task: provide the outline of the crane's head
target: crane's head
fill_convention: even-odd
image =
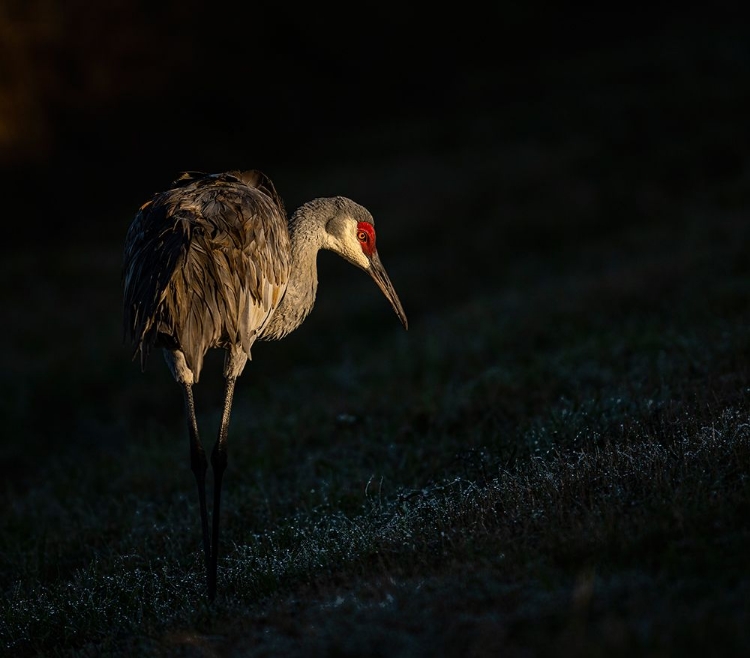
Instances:
[[[333,197],[322,201],[331,203],[333,207],[333,214],[328,216],[325,226],[322,248],[336,252],[348,261],[362,269],[370,275],[389,301],[404,327],[408,329],[408,322],[399,298],[379,257],[376,247],[376,235],[372,216],[364,207],[345,197]]]

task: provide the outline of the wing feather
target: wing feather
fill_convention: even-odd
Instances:
[[[249,356],[253,342],[269,321],[285,292],[290,270],[290,245],[285,208],[270,179],[259,171],[210,175],[188,172],[179,177],[169,190],[156,195],[139,210],[127,234],[123,268],[124,288],[124,327],[144,368],[150,349],[155,346],[182,350],[197,382],[207,349],[240,345]]]

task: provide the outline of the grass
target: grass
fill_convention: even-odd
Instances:
[[[156,354],[144,375],[130,362],[120,334],[119,238],[66,243],[44,253],[22,246],[2,261],[3,299],[11,347],[0,380],[3,432],[0,552],[0,642],[7,655],[493,656],[498,655],[744,655],[750,647],[749,527],[750,267],[746,163],[716,172],[705,153],[736,153],[736,137],[746,133],[744,114],[732,114],[714,131],[712,104],[703,102],[707,123],[665,124],[662,113],[695,98],[694,78],[645,78],[623,97],[621,82],[637,57],[613,57],[592,69],[582,64],[549,88],[568,119],[560,124],[542,98],[514,119],[521,132],[514,137],[476,117],[473,129],[447,151],[416,150],[404,160],[381,159],[323,172],[292,189],[333,186],[377,209],[382,256],[409,315],[412,329],[406,334],[366,277],[322,254],[320,299],[305,326],[282,342],[257,345],[236,393],[225,490],[218,600],[206,605],[196,501],[179,390]],[[204,441],[211,446],[220,402],[220,355],[213,356],[196,394]],[[708,66],[699,89],[715,102],[740,103],[748,61],[735,59],[718,85]],[[675,61],[657,49],[649,51],[667,73]],[[130,210],[110,219],[124,233]],[[648,128],[636,154],[625,148]],[[473,230],[454,233],[457,217]],[[635,128],[627,122],[634,112],[643,119]]]

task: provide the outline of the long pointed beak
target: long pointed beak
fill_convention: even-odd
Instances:
[[[408,330],[408,321],[405,313],[397,294],[376,251],[371,257],[371,267],[367,271],[391,304],[404,328]]]

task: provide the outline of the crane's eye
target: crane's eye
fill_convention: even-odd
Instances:
[[[369,222],[361,221],[357,223],[356,232],[356,236],[363,252],[368,258],[372,258],[374,256],[376,247],[376,238],[374,228]]]

